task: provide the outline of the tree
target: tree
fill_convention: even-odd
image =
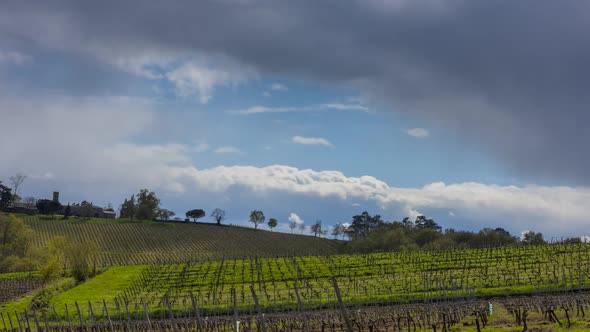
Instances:
[[[225,218],[225,211],[219,208],[215,208],[211,214],[211,217],[213,217],[218,225],[221,225],[222,222]]]
[[[185,215],[186,215],[187,218],[193,218],[196,223],[198,219],[204,217],[206,214],[204,210],[200,209],[192,209],[194,210],[187,211]]]
[[[64,214],[63,219],[68,219],[71,215],[71,207],[69,203],[68,204],[65,209],[64,212]]]
[[[172,211],[165,209],[159,209],[157,213],[157,215],[156,219],[166,221],[170,220],[171,218],[175,216],[175,213]]]
[[[146,189],[142,189],[137,196],[137,208],[136,217],[141,220],[155,220],[159,209],[160,201],[157,197],[155,193]]]
[[[316,237],[327,234],[326,233],[326,231],[322,229],[322,221],[320,220],[316,220],[316,222],[314,225],[310,226],[310,233],[314,234],[315,238]]]
[[[292,234],[294,231],[294,229],[296,229],[298,225],[295,221],[290,221],[289,224],[289,229],[290,227]]]
[[[2,210],[6,208],[12,203],[13,197],[12,193],[10,192],[12,191],[9,187],[2,185],[2,183],[0,180],[0,210]]]
[[[433,219],[427,219],[424,215],[421,215],[417,216],[414,223],[416,229],[431,229],[437,231],[442,231],[442,227],[437,224]]]
[[[97,244],[93,242],[67,242],[65,249],[65,258],[71,270],[71,274],[77,282],[82,282],[96,274],[96,270],[97,266],[99,249]]]
[[[81,217],[86,218],[86,219],[94,217],[95,213],[96,213],[96,209],[92,203],[84,200],[80,204],[79,212]]]
[[[402,224],[404,228],[409,229],[413,228],[414,226],[412,222],[411,222],[409,217],[404,217],[401,223]]]
[[[272,232],[272,229],[278,225],[278,223],[277,219],[273,218],[270,218],[268,222],[268,226],[271,230]]]
[[[262,211],[257,210],[253,210],[250,214],[249,222],[253,223],[255,227],[256,230],[258,226],[258,225],[264,223],[265,219],[265,217]]]
[[[511,234],[502,228],[490,229],[492,228],[484,228],[478,232],[476,238],[471,245],[471,247],[491,247],[511,245],[517,243],[517,238],[510,235]]]
[[[20,268],[16,265],[23,263],[22,258],[27,255],[33,233],[29,226],[28,226],[20,219],[11,215],[8,216],[0,214],[0,272],[5,272]]]
[[[372,216],[366,211],[365,211],[359,215],[353,216],[353,220],[351,224],[348,228],[347,233],[351,235],[354,238],[365,237],[369,235],[371,231],[384,224],[384,223],[379,214]]]
[[[65,276],[68,269],[66,258],[66,249],[69,242],[64,236],[57,236],[50,238],[45,249],[44,250],[45,257],[43,259],[44,264],[41,266],[40,271],[43,278],[45,281],[61,276]]]
[[[130,221],[133,221],[136,215],[137,206],[136,205],[135,199],[135,195],[131,195],[130,199],[125,199],[120,209],[120,218],[127,218],[132,220]]]
[[[45,199],[41,199],[43,200],[38,200],[36,206],[39,212],[39,213],[53,216],[62,209],[63,206],[58,202],[51,200]]]
[[[300,230],[301,234],[303,234],[304,230],[305,232],[306,226],[302,223],[298,224],[297,225],[298,229]]]
[[[334,237],[334,239],[336,239],[341,235],[343,234],[343,224],[339,222],[332,226],[331,235],[335,236]]]
[[[34,208],[36,205],[37,200],[33,197],[32,196],[28,196],[23,199],[23,201],[27,207],[32,208]]]
[[[528,245],[539,245],[546,244],[546,242],[543,237],[542,233],[537,233],[533,231],[528,231],[530,232],[526,232],[523,236],[522,243]]]
[[[26,177],[27,176],[20,173],[17,173],[16,175],[9,178],[9,179],[13,186],[14,190],[14,195],[18,195],[18,190],[22,184],[25,181]]]

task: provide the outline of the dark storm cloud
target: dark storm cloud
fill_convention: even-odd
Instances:
[[[345,1],[340,0],[280,1],[217,0],[164,2],[148,1],[83,1],[37,3],[33,6],[20,1],[3,4],[0,13],[0,38],[33,41],[41,46],[76,52],[101,59],[133,58],[147,55],[179,57],[224,55],[240,63],[252,66],[261,72],[358,87],[384,108],[399,112],[411,112],[431,125],[445,128],[493,155],[529,179],[555,179],[590,184],[590,159],[586,145],[590,142],[589,113],[590,97],[590,3],[583,1],[443,1],[379,0]]]

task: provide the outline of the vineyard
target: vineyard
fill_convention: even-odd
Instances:
[[[453,325],[470,317],[471,323],[485,325],[487,320],[484,308],[488,300],[501,304],[519,325],[526,324],[528,312],[543,312],[546,319],[562,325],[561,319],[585,315],[588,304],[587,291],[590,287],[590,244],[567,245],[555,244],[542,246],[525,246],[464,250],[400,252],[356,255],[291,256],[279,257],[255,257],[248,259],[205,259],[174,263],[113,267],[89,281],[54,297],[46,311],[21,313],[2,312],[7,319],[24,322],[28,317],[47,322],[48,326],[65,326],[76,322],[80,325],[114,324],[122,329],[130,324],[140,324],[143,328],[164,329],[151,324],[178,324],[177,328],[213,324],[218,331],[232,330],[236,315],[240,316],[244,328],[257,329],[263,324],[276,327],[292,325],[292,330],[306,330],[304,322],[312,322],[315,330],[347,331],[349,324],[362,324],[358,329],[382,330],[389,326],[399,326],[402,330],[425,329],[445,331]],[[564,317],[557,318],[556,311]]]
[[[51,221],[41,220],[36,216],[22,216],[22,220],[34,230],[34,246],[41,248],[46,247],[51,238],[62,236],[70,241],[95,242],[100,248],[100,263],[104,266],[150,264],[210,259],[237,258],[260,256],[331,254],[336,253],[336,244],[330,240],[305,236],[254,230],[249,228],[230,226],[222,226],[203,224],[164,223],[160,222],[132,223],[106,222],[102,220],[81,220],[69,221],[59,220]]]
[[[344,332],[367,331],[373,332],[420,331],[527,331],[530,325],[543,326],[542,330],[537,327],[530,331],[554,331],[553,326],[573,331],[587,331],[590,324],[584,323],[585,313],[590,307],[590,295],[578,293],[567,294],[545,294],[541,296],[501,298],[491,299],[496,309],[492,309],[492,303],[486,300],[466,299],[459,301],[448,301],[351,308],[343,306],[332,309],[313,311],[301,311],[265,314],[260,311],[253,313],[241,313],[235,309],[233,315],[219,316],[204,316],[193,301],[191,310],[179,315],[152,314],[146,309],[143,314],[131,315],[126,307],[109,313],[106,305],[95,309],[102,310],[102,317],[91,316],[91,320],[87,321],[73,319],[69,316],[64,320],[54,320],[45,313],[25,312],[14,317],[1,315],[5,328],[0,327],[0,331],[73,331],[245,331],[267,331]],[[497,314],[492,310],[505,311],[507,314]],[[76,305],[72,311],[80,313],[80,308]]]
[[[27,273],[12,273],[0,274],[0,304],[16,299],[42,286],[42,279],[37,274],[25,272]]]

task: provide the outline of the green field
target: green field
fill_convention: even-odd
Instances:
[[[197,260],[231,258],[243,258],[261,256],[307,255],[318,254],[335,254],[337,246],[334,241],[308,236],[272,232],[243,227],[208,224],[152,222],[127,222],[119,220],[93,219],[45,220],[35,216],[20,216],[33,229],[34,233],[33,246],[41,248],[46,247],[49,240],[57,236],[62,236],[71,241],[94,242],[100,247],[100,261],[103,266],[153,264],[165,262],[183,262]]]

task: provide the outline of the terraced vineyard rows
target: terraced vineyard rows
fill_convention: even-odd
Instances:
[[[56,236],[65,236],[68,240],[93,241],[97,243],[101,251],[100,263],[105,266],[120,265],[153,264],[165,262],[178,262],[209,259],[238,258],[261,256],[300,254],[328,254],[335,253],[335,244],[331,241],[314,237],[257,231],[247,228],[233,227],[199,224],[165,223],[102,223],[63,221],[59,220],[53,221],[40,220],[35,216],[24,216],[24,220],[35,231],[34,246],[45,247],[50,239]]]

